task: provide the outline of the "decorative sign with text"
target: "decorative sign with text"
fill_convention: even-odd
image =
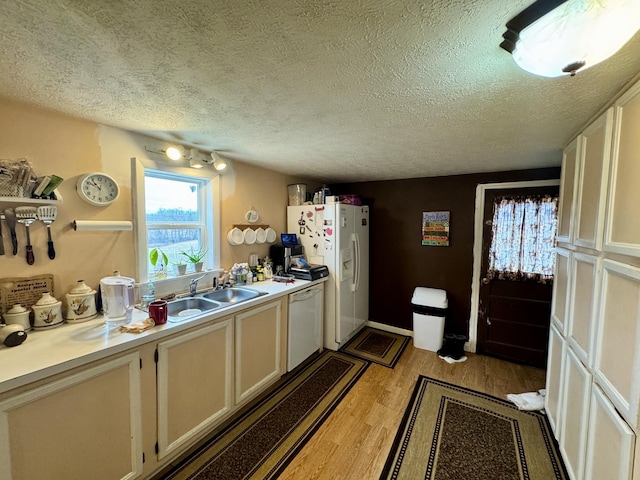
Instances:
[[[422,227],[422,246],[449,246],[450,212],[448,211],[440,211],[436,212],[423,212]]]
[[[14,305],[19,303],[24,307],[29,308],[39,300],[44,292],[48,292],[54,295],[53,279],[53,275],[49,274],[45,274],[29,277],[0,278],[0,310],[3,314]]]

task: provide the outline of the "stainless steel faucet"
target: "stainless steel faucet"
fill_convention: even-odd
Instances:
[[[203,278],[208,274],[204,272],[204,274],[190,281],[190,296],[194,296],[196,293],[197,285],[199,280]]]

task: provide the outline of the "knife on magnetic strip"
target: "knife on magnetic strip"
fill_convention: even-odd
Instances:
[[[15,228],[16,224],[16,217],[13,209],[9,208],[5,210],[5,220],[10,231],[11,238],[12,244],[12,251],[14,256],[17,255],[18,248],[17,239]]]
[[[5,253],[4,248],[4,244],[2,234],[2,219],[4,219],[4,215],[0,215],[0,255],[4,255]]]

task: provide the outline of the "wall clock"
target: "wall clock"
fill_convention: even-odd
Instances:
[[[79,178],[76,186],[78,195],[85,201],[94,206],[107,206],[114,202],[118,197],[120,192],[119,186],[115,179],[103,173],[97,172],[84,174]]]

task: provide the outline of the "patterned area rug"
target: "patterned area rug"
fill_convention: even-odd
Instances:
[[[538,412],[520,411],[512,404],[494,397],[426,377],[420,376],[400,426],[380,479],[471,480],[564,480],[568,478],[545,415]]]
[[[195,453],[164,478],[179,480],[207,480],[272,479],[277,477],[337,405],[368,367],[370,363],[335,352],[326,351],[316,360],[280,386],[250,409],[236,421]]]
[[[383,365],[390,368],[394,367],[403,352],[409,341],[410,337],[405,336],[368,327],[364,327],[356,336],[340,349],[341,352],[360,358]]]

